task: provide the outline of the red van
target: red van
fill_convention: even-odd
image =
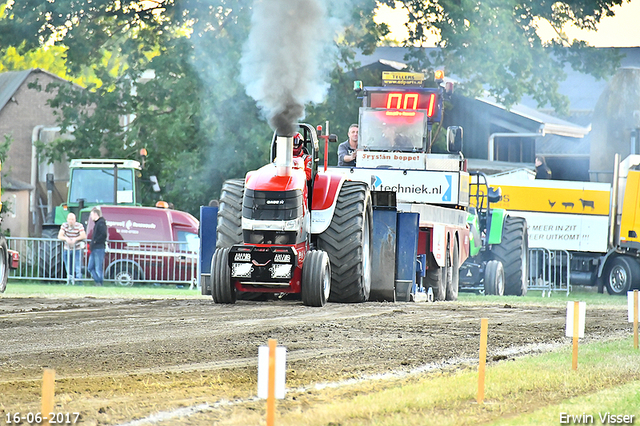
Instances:
[[[108,231],[108,236],[105,253],[104,271],[106,280],[112,280],[121,285],[130,286],[137,282],[170,283],[195,283],[197,275],[197,267],[199,244],[198,228],[200,222],[189,213],[163,208],[123,206],[101,206],[102,215],[105,219]],[[87,225],[87,236],[91,240],[94,223],[90,219]]]

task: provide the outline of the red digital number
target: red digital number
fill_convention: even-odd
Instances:
[[[411,93],[404,94],[402,93],[388,93],[387,100],[386,109],[409,109],[414,110],[418,109],[419,101],[419,94]]]

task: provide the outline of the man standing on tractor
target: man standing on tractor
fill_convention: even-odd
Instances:
[[[359,129],[358,124],[353,124],[349,126],[348,135],[348,140],[342,143],[338,147],[338,166],[350,167],[354,167],[356,164],[356,160],[358,148],[358,139]]]

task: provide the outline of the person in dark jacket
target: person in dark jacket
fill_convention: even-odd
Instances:
[[[535,158],[536,174],[536,179],[552,179],[552,173],[549,167],[547,166],[545,158],[542,156],[538,156]]]
[[[104,270],[105,245],[107,238],[107,227],[106,222],[102,215],[101,211],[98,207],[94,207],[91,211],[90,215],[90,219],[94,221],[94,225],[90,248],[91,250],[88,262],[88,270],[94,281],[96,286],[103,286]]]

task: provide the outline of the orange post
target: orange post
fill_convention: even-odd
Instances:
[[[639,307],[639,301],[638,290],[634,290],[634,311],[633,315],[634,345],[635,350],[639,348],[638,323],[638,319],[639,315],[638,311]]]
[[[54,406],[54,392],[55,374],[55,370],[51,369],[44,369],[42,387],[42,395],[41,414],[43,418],[47,417],[47,420],[43,420],[42,424],[47,426],[50,424],[48,419],[49,413],[53,412]]]
[[[488,328],[488,319],[482,317],[481,322],[480,349],[479,357],[478,378],[478,391],[477,400],[478,404],[482,404],[484,400],[485,369],[486,363],[487,340]]]
[[[579,302],[575,300],[574,305],[573,332],[573,346],[572,369],[577,371],[578,363],[578,350],[579,328]]]
[[[275,358],[276,354],[277,340],[275,339],[269,339],[268,343],[269,349],[268,385],[267,406],[266,426],[274,426],[275,422],[275,367],[276,363]]]

